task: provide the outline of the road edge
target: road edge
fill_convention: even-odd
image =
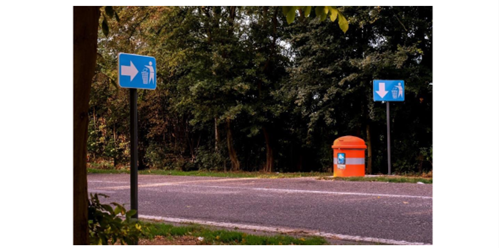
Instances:
[[[300,229],[295,229],[283,227],[250,225],[239,223],[232,223],[209,221],[194,219],[177,218],[145,215],[140,215],[139,219],[151,220],[167,222],[171,223],[184,224],[192,223],[197,224],[217,227],[247,230],[276,233],[289,235],[296,234],[307,236],[319,236],[327,239],[351,241],[383,244],[396,245],[433,245],[428,243],[410,242],[401,240],[385,239],[380,238],[356,236],[340,234],[322,232],[314,230]]]

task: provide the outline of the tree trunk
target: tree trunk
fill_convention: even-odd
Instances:
[[[236,171],[240,170],[240,164],[238,160],[237,155],[233,146],[233,141],[231,128],[230,123],[230,118],[228,118],[226,119],[227,135],[227,143],[229,156],[232,164],[231,170]]]
[[[232,37],[233,33],[234,19],[235,19],[236,11],[236,6],[230,6],[229,9],[229,26],[230,26],[228,30],[228,37]]]
[[[303,166],[303,154],[301,149],[300,147],[299,154],[297,165],[297,170],[298,172],[302,172]]]
[[[217,117],[215,117],[214,119],[214,123],[215,139],[215,151],[218,152],[219,142],[219,134],[218,130]]]
[[[145,147],[144,143],[139,142],[138,144],[140,148],[138,148],[138,170],[145,170],[146,168],[146,166],[144,162],[145,156],[146,151],[145,151],[144,147]]]
[[[113,139],[114,149],[117,149],[118,145],[117,147],[116,141],[117,143],[116,138],[116,124],[113,124]],[[113,153],[113,164],[114,168],[116,168],[118,163],[117,158],[117,153]]]
[[[74,245],[85,245],[89,244],[88,216],[88,199],[87,184],[86,161],[88,129],[89,120],[88,115],[91,84],[96,64],[98,22],[100,15],[99,7],[74,7],[74,15],[73,30],[74,34],[73,47],[73,69],[74,75],[73,84],[73,139],[74,143],[73,152],[73,215],[73,241]]]
[[[367,153],[368,151],[367,158],[367,174],[372,174],[372,151],[371,138],[371,134],[370,125],[368,124],[366,125],[367,145]]]
[[[266,163],[264,168],[264,172],[272,172],[274,168],[273,150],[271,145],[270,136],[269,132],[268,131],[264,126],[262,129],[265,138],[266,146]]]

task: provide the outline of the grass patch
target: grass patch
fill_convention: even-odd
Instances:
[[[266,236],[252,235],[236,231],[218,230],[213,230],[199,225],[177,226],[161,223],[151,223],[148,227],[148,234],[146,238],[152,239],[157,236],[172,237],[190,235],[188,236],[203,237],[201,244],[208,245],[208,244],[215,245],[292,245],[290,244],[299,245],[327,245],[328,243],[324,238],[318,237],[296,238],[289,236],[280,235],[272,236]]]
[[[401,183],[414,183],[421,182],[427,184],[432,184],[432,178],[413,177],[391,176],[380,176],[378,177],[338,177],[334,178],[330,177],[320,177],[317,179],[321,180],[325,180],[352,181],[359,181],[380,182]]]
[[[286,178],[307,177],[328,176],[332,173],[314,172],[285,173],[274,173],[252,172],[223,172],[201,171],[188,171],[166,170],[143,170],[138,173],[144,175],[163,175],[186,176],[195,176],[218,177],[241,178]],[[86,173],[103,174],[128,174],[130,173],[128,169],[102,169],[88,168]]]

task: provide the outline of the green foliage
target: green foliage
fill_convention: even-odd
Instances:
[[[197,149],[197,154],[196,158],[194,162],[195,166],[199,168],[201,170],[224,170],[224,165],[226,166],[229,162],[226,157],[222,156],[221,152],[216,152],[207,148],[203,146]]]
[[[169,159],[168,154],[169,156],[170,152],[166,150],[166,147],[159,145],[155,143],[151,143],[147,148],[145,156],[145,158],[149,163],[150,168],[161,169],[171,167],[170,165],[174,160]]]
[[[168,147],[160,145],[156,143],[152,143],[147,146],[144,159],[147,164],[148,164],[150,168],[156,169],[173,170],[183,170],[181,171],[197,169],[194,163],[183,157],[179,157],[175,156],[173,152],[167,149]]]
[[[111,6],[107,6],[103,8],[105,9],[104,10],[105,16],[104,14],[100,15],[102,16],[101,30],[102,29],[104,35],[107,37],[109,33],[109,27],[107,18],[108,17],[112,19],[113,18],[115,18],[119,23],[119,17],[117,13],[115,12],[113,7]],[[106,16],[107,14],[107,17]]]
[[[107,198],[108,196],[101,194],[90,194],[90,198],[88,210],[89,229],[90,239],[90,244],[97,245],[115,244],[117,241],[121,244],[133,244],[137,243],[140,236],[145,234],[147,227],[131,219],[131,217],[137,212],[134,210],[127,211],[123,206],[117,203],[103,204],[100,201],[98,197],[101,196]]]
[[[305,6],[304,12],[304,16],[306,17],[310,17],[309,16],[311,12],[312,6]],[[332,21],[334,21],[333,19]]]
[[[95,118],[95,120],[91,120],[89,124],[89,135],[87,143],[87,151],[91,154],[102,159],[109,160],[113,160],[115,166],[121,162],[128,161],[129,157],[128,142],[125,137],[125,134],[121,134],[117,135],[112,133],[113,129],[109,130],[108,123],[106,119],[100,118],[99,119]]]
[[[393,104],[391,108],[392,124],[392,158],[395,171],[417,171],[419,148],[431,145],[431,94],[427,87],[432,78],[430,62],[425,57],[431,54],[431,9],[417,7],[397,8],[391,7],[381,8],[345,7],[343,12],[352,19],[349,32],[344,35],[329,23],[299,23],[290,27],[292,31],[291,41],[297,51],[294,67],[290,69],[291,82],[283,86],[282,95],[296,116],[291,123],[306,120],[308,121],[291,129],[314,151],[321,151],[325,147],[330,147],[333,140],[344,135],[355,135],[367,140],[367,129],[370,128],[374,172],[384,172],[386,163],[386,130],[385,105],[372,102],[372,80],[378,78],[401,78],[406,80],[406,102]],[[399,14],[404,13],[406,25],[418,28],[418,37],[406,35],[404,27],[395,18],[389,17],[395,13]],[[324,152],[314,154],[308,161],[319,156],[324,160],[331,158],[331,154]],[[429,101],[420,101],[419,96]]]
[[[392,159],[395,172],[426,171],[431,164],[431,157],[425,149],[432,146],[432,7],[333,7],[329,6],[241,7],[208,6],[166,7],[131,7],[103,8],[102,22],[106,18],[110,34],[99,33],[97,66],[90,101],[88,150],[92,158],[113,161],[116,166],[129,163],[129,118],[128,91],[117,87],[117,53],[124,52],[155,56],[157,61],[157,89],[153,91],[139,91],[139,164],[144,168],[191,170],[231,170],[230,148],[240,164],[240,169],[247,171],[264,170],[269,161],[273,162],[273,171],[330,171],[332,159],[331,144],[337,138],[344,135],[352,135],[371,140],[373,173],[386,173],[386,124],[384,104],[372,101],[372,79],[404,79],[406,83],[406,101],[391,105],[392,127]],[[300,20],[290,23],[298,11]],[[319,21],[328,17],[331,21]]]
[[[427,161],[428,162],[432,164],[430,165],[433,165],[432,161],[433,161],[432,153],[433,149],[431,145],[428,149],[428,147],[424,147],[420,148],[420,152],[422,157],[423,157],[423,161]]]
[[[349,26],[348,22],[345,17],[342,13],[336,10],[336,11],[333,12],[337,12],[338,20],[338,24],[341,30],[345,33],[347,32]],[[333,18],[333,14],[331,14],[331,20],[334,21]],[[334,19],[336,19],[335,17]],[[336,17],[336,14],[335,15]]]
[[[328,16],[333,23],[338,17],[338,24],[341,30],[345,33],[348,31],[349,24],[345,17],[336,7],[328,6],[314,6],[315,11],[315,15],[322,23]],[[290,24],[294,22],[297,10],[299,10],[300,15],[307,17],[309,16],[311,12],[312,6],[283,6],[282,9],[283,14],[286,16],[287,23]]]
[[[293,22],[294,22],[295,17],[295,13],[298,8],[299,7],[289,6],[285,6],[283,7],[282,8],[283,13],[286,17],[287,23],[290,24]]]

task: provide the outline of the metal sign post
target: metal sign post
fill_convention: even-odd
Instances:
[[[388,167],[388,175],[391,175],[391,148],[390,139],[391,141],[390,134],[390,117],[389,102],[386,102],[387,127],[387,149]]]
[[[131,134],[130,132],[131,142],[131,155],[130,170],[131,208],[137,211],[132,217],[133,218],[138,219],[138,168],[137,164],[138,154],[138,135],[137,104],[137,89],[130,89],[130,120],[131,128],[130,126]]]
[[[137,89],[147,89],[154,90],[156,87],[156,61],[154,57],[131,54],[121,53],[118,56],[118,83],[121,88],[130,88],[130,137],[131,147],[130,176],[130,186],[131,208],[137,212],[131,218],[138,220],[138,168],[137,164],[138,158],[138,129],[137,106]]]
[[[391,175],[391,149],[390,126],[390,112],[389,105],[390,101],[400,102],[405,100],[405,84],[404,80],[373,80],[373,95],[374,101],[381,101],[386,102],[386,109],[387,131],[387,153],[388,171],[388,175]]]

